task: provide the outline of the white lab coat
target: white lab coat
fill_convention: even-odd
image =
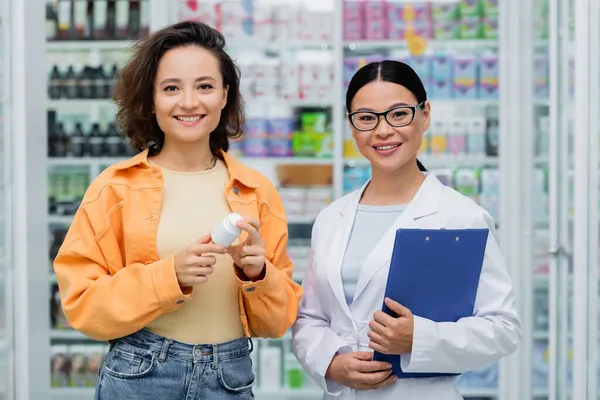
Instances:
[[[396,229],[401,228],[457,229],[466,228],[490,228],[473,315],[453,323],[437,323],[415,315],[412,353],[401,356],[402,369],[406,372],[436,372],[461,373],[482,367],[514,352],[521,338],[521,324],[517,311],[511,281],[494,235],[494,222],[487,212],[470,199],[445,186],[430,172],[426,178],[413,200],[392,225],[367,257],[359,277],[353,302],[349,307],[345,300],[341,277],[342,260],[349,238],[359,200],[366,186],[337,200],[320,213],[314,225],[309,263],[303,281],[304,293],[297,320],[293,327],[293,351],[302,366],[324,391],[323,399],[382,400],[450,400],[463,399],[456,387],[457,377],[400,379],[388,387],[375,391],[357,391],[326,380],[324,376],[333,356],[338,352],[369,351],[368,324],[376,311],[381,310]]]

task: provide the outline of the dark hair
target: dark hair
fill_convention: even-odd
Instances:
[[[357,71],[352,78],[348,86],[346,94],[346,110],[351,113],[351,104],[357,92],[366,85],[374,81],[391,82],[403,86],[411,92],[419,103],[425,102],[427,98],[426,90],[421,80],[415,71],[407,64],[398,61],[388,60],[370,63],[364,66]],[[418,159],[417,164],[420,171],[426,171],[426,169]]]
[[[229,147],[228,138],[237,138],[241,136],[244,123],[243,101],[239,89],[240,73],[239,69],[228,54],[224,50],[226,43],[222,34],[208,25],[197,22],[186,21],[169,26],[155,32],[135,44],[133,48],[134,52],[130,60],[120,71],[114,90],[113,98],[118,108],[116,120],[132,147],[140,151],[149,148],[151,155],[159,152],[164,142],[164,134],[153,115],[154,84],[160,59],[169,50],[184,46],[197,46],[211,52],[219,61],[224,87],[228,87],[227,100],[217,127],[211,132],[209,141],[211,151],[216,157],[221,157],[220,150],[227,151]]]

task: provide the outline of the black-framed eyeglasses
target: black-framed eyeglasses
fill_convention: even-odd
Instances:
[[[357,111],[349,113],[348,116],[350,122],[355,129],[359,131],[369,131],[375,129],[378,125],[380,121],[380,117],[384,116],[385,120],[393,127],[402,127],[411,124],[414,119],[417,109],[423,109],[425,101],[413,106],[404,105],[395,107],[382,112],[366,111]]]

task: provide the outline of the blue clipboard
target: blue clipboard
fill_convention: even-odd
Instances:
[[[413,314],[436,322],[455,322],[464,317],[472,316],[482,267],[489,230],[481,229],[436,230],[432,229],[398,229],[396,234],[386,287],[385,295],[410,309]],[[392,366],[392,372],[399,378],[415,378],[459,375],[446,373],[404,373],[400,367],[400,355],[387,355],[375,352],[373,360],[389,362]],[[384,304],[382,310],[393,317],[398,316]]]

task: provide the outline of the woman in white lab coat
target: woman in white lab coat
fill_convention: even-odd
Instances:
[[[293,350],[302,366],[324,391],[324,399],[420,400],[424,399],[449,400],[462,399],[456,386],[457,376],[399,379],[391,374],[390,365],[372,360],[373,351],[400,355],[403,372],[461,373],[483,367],[515,351],[521,337],[521,323],[517,312],[510,278],[494,235],[494,222],[485,210],[470,199],[445,186],[416,159],[424,132],[428,129],[432,112],[422,83],[412,68],[402,62],[385,61],[367,64],[355,74],[349,85],[346,98],[348,118],[357,147],[372,167],[372,178],[362,188],[334,202],[319,214],[313,228],[310,258],[304,277],[304,294],[293,330]],[[401,304],[385,299],[386,305],[399,316],[395,318],[381,312],[395,233],[398,228],[458,229],[473,228],[488,228],[489,232],[473,315],[453,323],[437,323],[415,315]]]

